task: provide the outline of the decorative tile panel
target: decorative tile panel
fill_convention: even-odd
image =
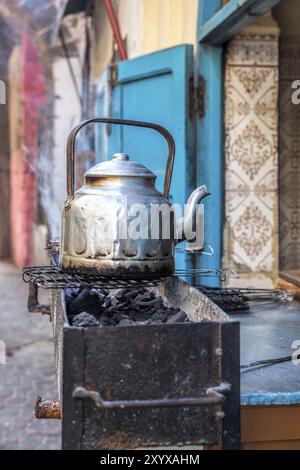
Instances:
[[[278,35],[247,31],[237,36],[228,44],[226,56],[225,85],[225,143],[226,147],[225,166],[225,189],[226,195],[225,214],[226,218],[224,242],[224,264],[234,267],[245,278],[253,279],[257,275],[260,279],[262,274],[267,278],[273,279],[277,273],[278,244],[277,239],[277,215],[278,205],[277,201],[278,183],[278,115]]]

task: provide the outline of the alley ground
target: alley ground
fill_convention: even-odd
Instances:
[[[34,408],[36,399],[38,395],[45,399],[57,399],[53,351],[53,345],[51,339],[51,325],[48,317],[37,313],[31,314],[27,312],[27,295],[28,287],[22,280],[20,270],[5,262],[0,262],[0,340],[5,341],[7,353],[6,365],[0,365],[0,449],[60,449],[60,422],[55,420],[37,420],[34,416]]]

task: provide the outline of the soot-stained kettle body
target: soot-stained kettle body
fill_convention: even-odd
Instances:
[[[167,211],[172,205],[168,198],[175,155],[175,144],[172,136],[166,129],[157,124],[117,119],[95,118],[81,123],[73,129],[68,139],[67,150],[67,199],[62,210],[62,242],[60,262],[62,270],[114,275],[118,274],[139,275],[143,274],[166,275],[174,272],[174,250],[177,243],[184,240],[181,236],[183,226],[195,226],[200,201],[209,194],[204,185],[197,189],[190,196],[184,216],[178,220]],[[142,164],[130,160],[129,156],[123,153],[116,153],[111,160],[100,163],[87,171],[84,176],[84,185],[74,193],[74,172],[75,142],[78,131],[91,122],[133,126],[149,128],[157,131],[166,139],[169,151],[166,170],[163,195],[156,190],[155,185],[156,176]],[[189,244],[192,250],[202,250],[203,240],[196,240]]]

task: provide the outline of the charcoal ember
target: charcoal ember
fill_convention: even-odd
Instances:
[[[142,307],[146,308],[150,307],[154,307],[157,309],[159,309],[163,307],[163,302],[161,298],[159,297],[157,298],[152,299],[148,300],[145,300],[144,298],[141,300],[137,298],[134,303],[135,307]]]
[[[99,299],[100,305],[102,304],[104,300],[107,295],[107,292],[105,290],[95,289],[91,289],[90,292],[90,294],[95,296]]]
[[[168,324],[172,324],[186,321],[187,320],[187,316],[186,313],[180,310],[179,311],[175,313],[175,314],[168,318],[167,323]]]
[[[167,315],[165,310],[161,309],[159,310],[154,312],[151,318],[153,322],[161,322],[163,323],[167,321],[168,315]]]
[[[159,297],[155,297],[154,293],[152,291],[148,291],[144,289],[145,290],[140,291],[138,294],[135,298],[135,302],[142,302],[144,303],[159,300],[157,299],[162,299]]]
[[[159,318],[153,319],[153,316],[150,321],[149,319],[149,321],[144,323],[145,324],[163,324],[166,322],[163,319]]]
[[[187,320],[187,315],[178,308],[170,306],[160,297],[156,297],[153,291],[145,288],[139,289],[114,289],[109,291],[94,288],[90,289],[87,288],[82,290],[68,289],[66,293],[66,299],[71,299],[71,303],[67,304],[69,320],[75,326],[98,326],[103,327],[121,325],[119,326],[137,325],[158,324],[183,322]]]
[[[116,326],[117,324],[113,318],[109,319],[109,317],[107,320],[103,321],[101,319],[101,323],[106,327],[111,326]]]
[[[96,320],[104,326],[106,326],[110,325],[110,320],[107,316],[103,315],[102,315]]]
[[[112,317],[116,314],[117,310],[115,306],[111,306],[102,310],[102,315],[104,315],[108,317]]]
[[[116,321],[112,318],[107,318],[103,320],[102,319],[97,321],[99,321],[99,326],[104,327],[110,327],[115,326],[117,325]]]
[[[144,311],[138,311],[134,313],[134,319],[138,322],[145,322],[149,320],[152,320],[152,312]]]
[[[104,311],[111,307],[111,297],[109,296],[107,296],[104,301],[102,305],[103,311]]]
[[[175,315],[176,313],[180,311],[180,309],[176,309],[172,307],[167,307],[164,311],[167,317],[168,318]]]
[[[123,288],[119,289],[114,289],[110,291],[110,295],[118,300],[122,302],[126,300],[127,299],[128,291],[128,290],[127,290]]]
[[[87,312],[82,312],[74,316],[72,323],[73,326],[80,327],[90,327],[99,326],[99,322],[97,321],[95,317]]]
[[[84,288],[72,301],[69,305],[69,311],[71,315],[76,315],[82,312],[87,312],[91,314],[96,314],[101,312],[101,304],[98,297],[95,293],[93,289]]]
[[[126,298],[133,299],[137,297],[137,295],[139,295],[141,291],[140,289],[131,289],[127,291],[125,291],[124,296],[125,294]]]
[[[123,313],[119,311],[115,313],[114,317],[114,321],[117,323],[122,322],[120,321],[125,320],[129,319],[129,316],[125,314],[123,314]]]
[[[118,297],[113,293],[115,292],[110,292],[105,299],[105,304],[107,304],[109,306],[116,306],[119,302],[120,301]]]
[[[129,309],[131,305],[128,301],[124,301],[126,302],[119,303],[117,307],[119,309],[117,310],[121,310],[123,311],[128,310],[128,307]]]
[[[119,326],[124,326],[137,325],[135,324],[137,323],[132,320],[128,319],[124,319],[120,321],[118,325]]]
[[[68,305],[70,303],[77,297],[81,290],[80,288],[64,288],[65,300]]]

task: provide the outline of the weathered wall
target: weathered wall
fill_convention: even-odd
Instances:
[[[115,3],[121,30],[122,36],[125,40],[128,52],[128,56],[130,59],[140,55],[152,52],[184,43],[189,43],[194,44],[196,39],[198,0],[116,0]],[[96,2],[93,20],[93,49],[92,53],[93,61],[93,76],[95,79],[99,78],[104,69],[110,62],[115,52],[113,44],[113,36],[109,22],[102,2]]]
[[[224,238],[224,264],[235,267],[241,276],[241,282],[271,286],[278,274],[278,128],[278,41],[279,30],[274,20],[268,14],[229,42],[226,55],[225,90],[225,189],[226,197],[225,212],[226,218]]]
[[[10,78],[10,95],[9,100],[11,148],[10,171],[10,185],[11,203],[10,218],[12,258],[17,266],[23,266],[32,263],[32,241],[31,230],[36,218],[37,194],[36,179],[37,157],[38,122],[40,107],[46,103],[45,86],[43,69],[36,50],[28,35],[23,32],[20,45],[16,47],[10,60],[9,74]]]
[[[48,0],[42,9],[40,3],[29,0],[2,0],[0,6],[1,21],[5,21],[8,28],[5,35],[2,27],[0,32],[8,42],[9,48],[3,40],[1,57],[7,52],[13,51],[9,61],[8,69],[8,85],[9,93],[8,97],[10,153],[9,172],[6,167],[6,177],[9,173],[9,190],[1,184],[0,195],[2,208],[0,214],[10,240],[12,260],[19,266],[37,261],[35,253],[39,253],[44,249],[46,236],[47,207],[40,208],[39,197],[43,191],[51,191],[51,185],[45,184],[43,168],[39,168],[40,156],[47,149],[47,167],[51,172],[52,164],[51,152],[53,145],[53,140],[51,132],[52,125],[53,95],[51,95],[51,66],[49,58],[49,49],[57,33],[59,19],[66,0]],[[1,250],[3,246],[3,230],[1,230]],[[10,228],[7,222],[7,212],[9,212]],[[1,171],[4,170],[4,158],[1,165]],[[4,204],[7,208],[4,215]]]
[[[12,45],[10,39],[10,29],[5,20],[0,17],[0,39],[1,43],[0,58],[0,78],[1,82],[0,121],[0,192],[1,190],[0,199],[0,259],[4,259],[10,257],[10,239],[9,218],[10,196],[9,173],[9,130],[8,107],[8,60]],[[3,83],[5,84],[3,89]]]
[[[60,237],[60,218],[61,208],[66,198],[66,144],[68,135],[72,129],[82,118],[82,107],[79,94],[82,90],[82,68],[85,45],[85,36],[84,19],[82,15],[72,15],[64,19],[63,23],[64,39],[69,55],[69,64],[60,39],[58,38],[55,45],[51,51],[54,102],[53,103],[53,123],[52,133],[53,147],[50,155],[46,151],[39,157],[39,172],[43,174],[43,184],[40,190],[40,201],[47,214],[47,219],[49,230],[48,236],[52,239]],[[71,69],[72,69],[74,77],[72,77]],[[49,165],[49,160],[53,161]]]
[[[280,267],[281,271],[299,270],[300,262],[300,134],[299,130],[300,122],[300,105],[293,104],[291,97],[293,91],[291,86],[293,81],[300,79],[300,31],[299,27],[300,9],[300,0],[289,0],[288,5],[285,1],[275,9],[274,15],[281,29],[280,52],[279,84],[279,187],[280,201],[279,205],[280,231]]]
[[[146,53],[184,43],[194,44],[196,40],[197,19],[198,9],[198,0],[144,0],[142,48],[141,53]],[[153,25],[159,25],[156,27]]]

